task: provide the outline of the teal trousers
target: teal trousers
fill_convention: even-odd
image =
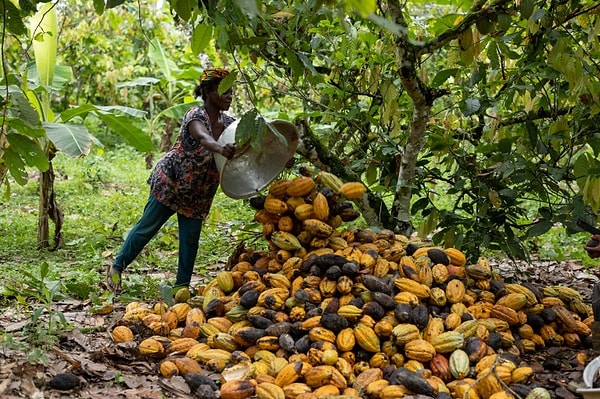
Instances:
[[[151,193],[141,217],[129,232],[122,247],[113,262],[113,267],[122,272],[139,254],[160,229],[175,212],[175,211],[156,200]],[[182,286],[189,286],[194,268],[195,259],[198,251],[199,241],[203,219],[193,219],[177,213],[178,223],[178,234],[179,244],[178,267],[175,287]]]

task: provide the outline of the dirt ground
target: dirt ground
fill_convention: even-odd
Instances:
[[[124,310],[123,305],[107,315],[90,314],[90,303],[72,301],[55,303],[56,308],[76,327],[61,337],[59,343],[47,353],[48,361],[44,363],[30,362],[22,351],[13,351],[8,343],[3,343],[0,354],[0,398],[31,398],[35,399],[82,398],[96,399],[125,398],[141,398],[150,399],[194,397],[188,385],[181,376],[166,379],[159,376],[157,360],[139,357],[135,343],[114,345],[108,332],[121,317]],[[582,373],[586,364],[593,358],[590,341],[580,348],[554,347],[523,357],[523,361],[534,369],[535,373],[527,386],[542,386],[551,391],[553,398],[577,398],[582,396],[575,392],[582,380]],[[541,287],[552,285],[566,285],[577,289],[589,303],[592,286],[599,279],[579,265],[571,262],[548,262],[531,263],[490,262],[505,280],[528,281]],[[31,319],[19,319],[19,314],[10,308],[3,310],[0,316],[0,327],[3,332],[15,336],[29,323]],[[67,372],[76,375],[76,388],[65,391],[53,388],[52,378],[58,374]]]

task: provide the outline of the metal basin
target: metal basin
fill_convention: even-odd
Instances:
[[[233,159],[228,159],[219,154],[214,154],[215,162],[220,174],[220,183],[222,191],[229,197],[238,199],[247,198],[254,196],[265,188],[278,176],[295,152],[298,144],[298,133],[295,125],[288,121],[281,120],[266,121],[287,139],[287,143],[283,143],[271,130],[267,129],[261,148],[256,150],[249,146],[237,151]],[[223,144],[235,143],[235,133],[239,123],[238,119],[223,131],[218,141]]]

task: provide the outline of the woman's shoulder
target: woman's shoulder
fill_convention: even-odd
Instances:
[[[201,116],[206,116],[207,114],[206,107],[203,105],[195,105],[188,110],[185,115],[186,118],[189,118]]]

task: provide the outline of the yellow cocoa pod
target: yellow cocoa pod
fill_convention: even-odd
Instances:
[[[275,231],[271,233],[271,240],[275,246],[281,249],[286,250],[293,251],[302,248],[301,244],[297,237],[291,233],[284,231]]]
[[[340,372],[334,367],[330,365],[320,365],[318,366],[310,367],[303,376],[306,384],[312,388],[318,388],[322,386],[330,384],[335,386],[339,389],[344,389],[348,386],[346,380]]]
[[[170,378],[176,375],[178,375],[179,371],[177,366],[174,362],[169,360],[165,360],[160,363],[159,367],[160,373],[163,377],[168,378]]]
[[[290,185],[286,188],[286,194],[290,196],[302,197],[308,195],[314,190],[315,186],[315,181],[311,177],[301,176],[292,180]]]
[[[313,391],[311,387],[304,383],[291,383],[283,386],[284,393],[286,398],[300,398],[304,394],[309,394]]]
[[[286,212],[288,209],[287,203],[279,199],[275,198],[267,198],[265,201],[264,205],[264,209],[268,212],[275,215],[280,215]]]
[[[320,220],[325,221],[329,218],[330,211],[329,206],[327,199],[323,194],[319,192],[315,196],[312,202],[313,207],[313,211],[316,218]]]
[[[351,351],[354,347],[356,343],[356,339],[352,328],[345,328],[340,331],[336,337],[336,345],[341,352],[346,352]]]
[[[288,179],[284,179],[273,182],[269,187],[268,193],[273,197],[281,199],[282,198],[287,194],[287,188],[291,185],[292,181]]]
[[[369,352],[379,352],[381,348],[380,347],[380,341],[374,330],[366,325],[359,322],[354,328],[356,343],[360,346],[365,350]]]
[[[535,306],[538,302],[536,295],[528,288],[520,284],[514,283],[505,283],[504,287],[507,293],[519,293],[525,295],[527,298],[527,306]]]
[[[403,385],[398,385],[395,384],[386,386],[382,389],[379,395],[379,399],[392,399],[401,398],[413,394],[410,390]]]
[[[429,362],[433,357],[437,353],[433,345],[427,341],[422,339],[415,339],[405,344],[404,351],[407,358],[419,361],[420,362]]]
[[[180,338],[175,340],[169,345],[167,349],[167,353],[187,353],[191,348],[199,343],[196,339],[190,338]]]
[[[430,294],[430,288],[425,285],[421,284],[421,283],[408,278],[401,277],[394,280],[394,284],[399,290],[411,293],[417,296],[418,298],[423,299],[429,298]]]
[[[336,194],[340,193],[341,186],[343,185],[343,181],[338,177],[334,174],[329,172],[324,171],[320,171],[317,177],[318,181],[324,186],[331,188]]]
[[[423,339],[424,339],[430,342],[435,337],[444,332],[445,328],[443,319],[439,317],[431,317],[427,325],[423,331]]]
[[[520,324],[520,320],[516,310],[506,306],[495,304],[491,310],[491,317],[506,321],[510,326],[515,326]]]
[[[285,399],[285,394],[282,388],[273,383],[263,382],[257,385],[255,392],[257,399]]]
[[[256,387],[254,382],[250,380],[241,380],[234,380],[228,381],[221,385],[220,394],[222,399],[243,399],[251,397],[255,393]]]
[[[328,238],[333,232],[333,228],[329,225],[321,220],[315,219],[307,219],[303,221],[303,225],[304,229],[314,236],[321,238]]]
[[[513,309],[517,311],[520,310],[527,305],[528,300],[526,294],[520,293],[515,292],[513,293],[509,293],[503,296],[496,301],[496,304],[506,306]]]
[[[173,361],[177,367],[179,375],[184,375],[190,373],[203,373],[205,372],[202,368],[198,363],[198,362],[188,357],[183,357],[179,358],[175,358],[171,361]]]
[[[450,263],[456,266],[463,267],[466,263],[466,257],[464,253],[458,249],[454,248],[446,248],[444,251],[448,257],[450,261]]]
[[[277,374],[274,383],[278,386],[284,388],[297,381],[302,375],[303,363],[299,361],[291,362],[280,370]]]
[[[298,220],[303,221],[308,219],[315,218],[314,208],[312,204],[301,204],[296,207],[294,211],[294,215]]]
[[[138,348],[140,355],[150,355],[164,352],[164,347],[161,342],[153,338],[147,338],[139,343]]]
[[[342,184],[339,190],[340,194],[349,199],[358,199],[362,197],[366,192],[366,188],[364,184],[360,182],[349,182]]]
[[[326,342],[335,343],[336,341],[336,335],[332,331],[320,326],[313,328],[309,330],[309,337],[310,341],[314,342],[318,342],[322,341]]]
[[[113,329],[113,330],[111,334],[114,342],[119,343],[130,342],[134,340],[134,336],[133,333],[129,327],[125,326],[118,326]]]
[[[447,301],[452,304],[458,303],[462,302],[465,297],[466,292],[466,288],[464,284],[461,280],[457,279],[453,279],[447,283],[445,292],[446,294]]]
[[[232,274],[230,271],[222,271],[217,274],[216,278],[218,287],[225,293],[227,293],[231,292],[234,288],[234,282]]]
[[[195,352],[193,354],[193,359],[201,363],[205,363],[212,359],[218,359],[226,361],[231,363],[232,358],[232,354],[226,350],[218,349],[207,349],[207,350]],[[192,353],[190,352],[192,348],[191,347],[186,356],[192,358]]]
[[[464,337],[461,332],[452,331],[448,331],[440,334],[436,336],[431,339],[431,343],[437,352],[445,354],[447,353],[451,353],[464,345]]]
[[[404,345],[411,341],[419,338],[420,332],[419,328],[416,325],[408,323],[402,323],[395,326],[392,331],[392,336],[395,343],[400,346]]]
[[[523,367],[518,367],[511,372],[511,377],[510,382],[513,383],[522,383],[529,379],[533,374],[534,372],[532,368],[527,366],[521,366]]]

